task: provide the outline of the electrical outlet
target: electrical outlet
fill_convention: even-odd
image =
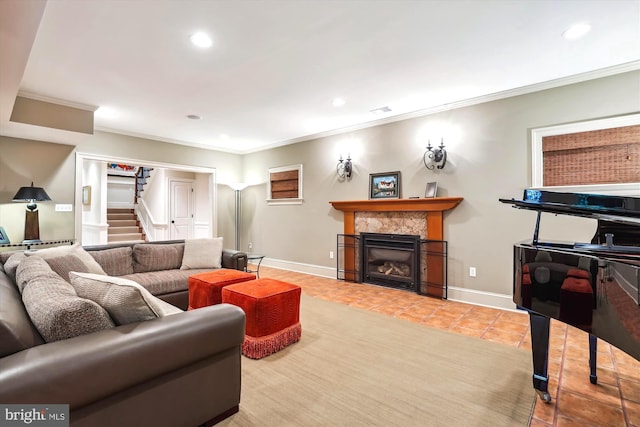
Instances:
[[[470,267],[469,270],[469,276],[472,277],[476,277],[476,268],[474,267]]]
[[[251,250],[253,246],[251,242],[249,242],[248,245],[248,249]]]
[[[329,252],[329,257],[330,259],[334,259],[334,252],[332,251]]]

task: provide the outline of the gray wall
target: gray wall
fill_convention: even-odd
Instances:
[[[534,128],[632,113],[640,111],[640,72],[632,72],[369,128],[241,156],[102,132],[89,136],[77,147],[0,137],[0,222],[14,242],[22,239],[24,205],[10,202],[18,187],[34,181],[45,188],[56,203],[74,203],[75,151],[110,156],[216,168],[218,180],[218,235],[225,237],[225,247],[234,247],[234,192],[223,184],[242,181],[254,184],[243,191],[243,250],[252,241],[254,250],[276,260],[334,268],[336,263],[327,256],[336,247],[336,235],[342,232],[342,213],[332,209],[328,201],[367,199],[369,173],[399,170],[402,175],[402,197],[423,196],[426,182],[438,181],[439,196],[459,196],[465,199],[457,208],[445,214],[445,237],[449,242],[449,285],[470,293],[483,292],[510,295],[512,283],[512,243],[531,238],[535,217],[533,212],[519,211],[498,202],[498,198],[519,197],[530,184],[530,130]],[[266,181],[267,168],[297,164],[304,164],[304,201],[302,205],[266,206]],[[421,164],[426,142],[418,136],[424,127],[443,123],[458,130],[458,137],[445,139],[450,161],[444,171],[429,171]],[[542,221],[542,238],[575,241],[589,241],[595,228],[595,222],[576,218],[545,216]],[[71,238],[74,232],[73,214],[53,212],[53,203],[41,207],[41,238]],[[354,162],[354,176],[350,181],[338,182],[335,172],[337,158],[350,152]],[[468,277],[469,266],[477,267],[477,278]]]
[[[76,147],[65,145],[3,137],[0,136],[0,226],[4,227],[12,242],[21,242],[24,235],[24,204],[10,202],[20,186],[29,185],[32,179],[36,186],[43,186],[53,201],[39,204],[40,215],[40,235],[43,240],[65,239],[74,238],[74,212],[54,212],[55,203],[73,204],[75,196],[75,152],[121,158],[211,168],[215,168],[218,182],[217,202],[220,207],[218,218],[218,235],[224,237],[226,247],[234,247],[234,222],[228,216],[228,205],[233,212],[233,192],[224,184],[238,181],[241,177],[242,158],[238,155],[172,144],[151,140],[98,131],[92,136],[88,136]]]
[[[276,259],[331,267],[335,267],[335,260],[329,260],[329,251],[336,248],[336,234],[342,232],[342,213],[332,209],[328,201],[367,199],[369,173],[400,170],[402,174],[402,197],[424,195],[426,181],[438,181],[438,196],[459,196],[465,199],[457,208],[445,214],[445,238],[449,243],[449,285],[463,289],[510,295],[512,283],[512,247],[515,242],[531,238],[535,219],[534,212],[516,210],[498,202],[498,198],[522,197],[523,189],[531,185],[530,129],[534,128],[638,112],[640,108],[640,71],[619,75],[462,108],[246,155],[244,159],[245,180],[250,182],[266,175],[267,168],[298,163],[304,164],[304,204],[289,206],[267,206],[265,183],[250,187],[243,192],[245,234],[241,241],[253,243],[254,250]],[[445,123],[459,131],[459,138],[445,141],[450,160],[443,171],[428,171],[421,162],[426,142],[417,138],[423,127]],[[575,241],[589,241],[595,229],[595,221],[576,218],[545,216],[542,220],[541,238]],[[345,157],[348,146],[357,146],[352,153],[355,169],[352,181],[340,182],[336,179],[335,168],[340,152]],[[469,266],[477,267],[477,278],[468,276]]]

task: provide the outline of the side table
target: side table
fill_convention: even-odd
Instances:
[[[258,279],[260,277],[259,275],[259,271],[260,265],[265,256],[266,255],[254,254],[247,254],[247,263],[248,265],[249,261],[253,261],[255,262],[252,263],[256,264],[256,270],[250,270],[248,266],[245,269],[246,272],[252,273],[256,273]],[[257,260],[257,265],[256,262]]]

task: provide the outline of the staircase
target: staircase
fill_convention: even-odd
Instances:
[[[108,233],[108,243],[119,242],[143,242],[146,238],[133,209],[113,208],[109,208],[107,211],[107,223],[109,224]]]

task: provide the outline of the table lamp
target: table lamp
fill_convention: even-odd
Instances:
[[[21,187],[13,198],[13,201],[18,202],[27,202],[27,209],[25,215],[25,234],[23,243],[34,243],[40,241],[39,230],[39,223],[37,205],[35,202],[47,201],[51,201],[51,199],[43,188],[39,187],[34,187],[32,182],[30,187]]]

